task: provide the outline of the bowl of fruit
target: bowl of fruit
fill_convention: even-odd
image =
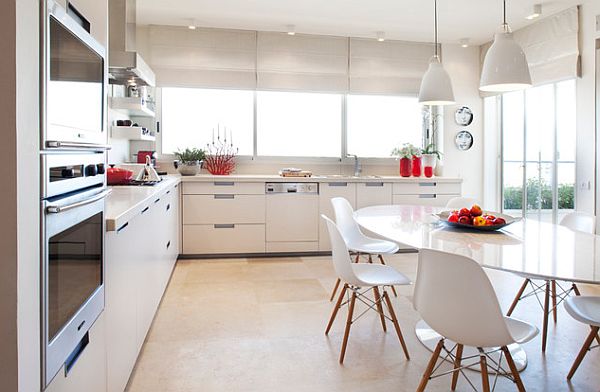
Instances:
[[[472,229],[483,231],[493,231],[498,230],[518,220],[518,219],[505,214],[494,212],[485,212],[477,205],[473,205],[470,209],[465,207],[459,210],[445,211],[435,214],[443,222],[452,227]]]

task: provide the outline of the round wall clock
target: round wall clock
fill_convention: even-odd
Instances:
[[[473,138],[472,134],[468,131],[466,130],[462,130],[457,133],[455,139],[455,143],[458,149],[464,151],[468,150],[472,147],[473,143]]]
[[[467,126],[471,124],[473,120],[473,114],[470,108],[466,106],[463,106],[456,110],[455,115],[455,121],[458,125],[463,126]]]

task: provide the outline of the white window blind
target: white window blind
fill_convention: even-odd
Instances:
[[[514,38],[521,46],[526,55],[533,83],[535,86],[573,78],[580,76],[580,59],[578,39],[579,28],[578,13],[578,7],[575,6],[541,20],[514,32]],[[491,44],[491,42],[481,46],[481,64]]]
[[[372,39],[351,38],[350,42],[349,93],[366,94],[381,94],[414,95],[418,94],[422,77],[427,69],[429,60],[434,54],[434,44],[424,43],[386,40],[385,42],[378,42]]]
[[[143,43],[147,51],[144,55],[155,73],[158,86],[179,87],[254,89],[256,85],[256,32],[250,31],[206,28],[199,28],[192,30],[184,27],[164,26],[149,26],[147,30],[147,42]],[[139,39],[144,34],[137,34]]]
[[[290,35],[285,33],[273,32],[258,32],[257,39],[257,89],[262,90],[281,90],[327,92],[347,92],[348,44],[348,38],[302,34]]]

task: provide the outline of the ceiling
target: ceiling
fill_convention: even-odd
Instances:
[[[433,41],[433,0],[419,0],[211,0],[137,0],[137,23],[186,26],[194,22],[196,26],[268,31],[286,31],[286,25],[295,25],[296,32],[303,33],[361,37],[375,37],[377,31],[384,31],[386,38],[413,41]],[[439,26],[440,41],[446,43],[456,43],[463,38],[469,38],[472,44],[479,44],[489,41],[499,28],[502,18],[502,0],[438,0]],[[543,18],[580,2],[577,0],[515,0],[507,2],[508,21],[513,31],[533,22],[524,18],[531,13],[534,3],[543,3]]]

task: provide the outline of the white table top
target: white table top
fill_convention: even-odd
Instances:
[[[514,223],[497,232],[479,232],[448,227],[432,214],[448,209],[428,206],[390,205],[368,207],[355,211],[355,218],[362,227],[381,236],[416,249],[428,248],[467,256],[475,260],[485,267],[525,274],[534,277],[586,283],[600,284],[600,236],[570,230],[562,226],[525,219]]]

